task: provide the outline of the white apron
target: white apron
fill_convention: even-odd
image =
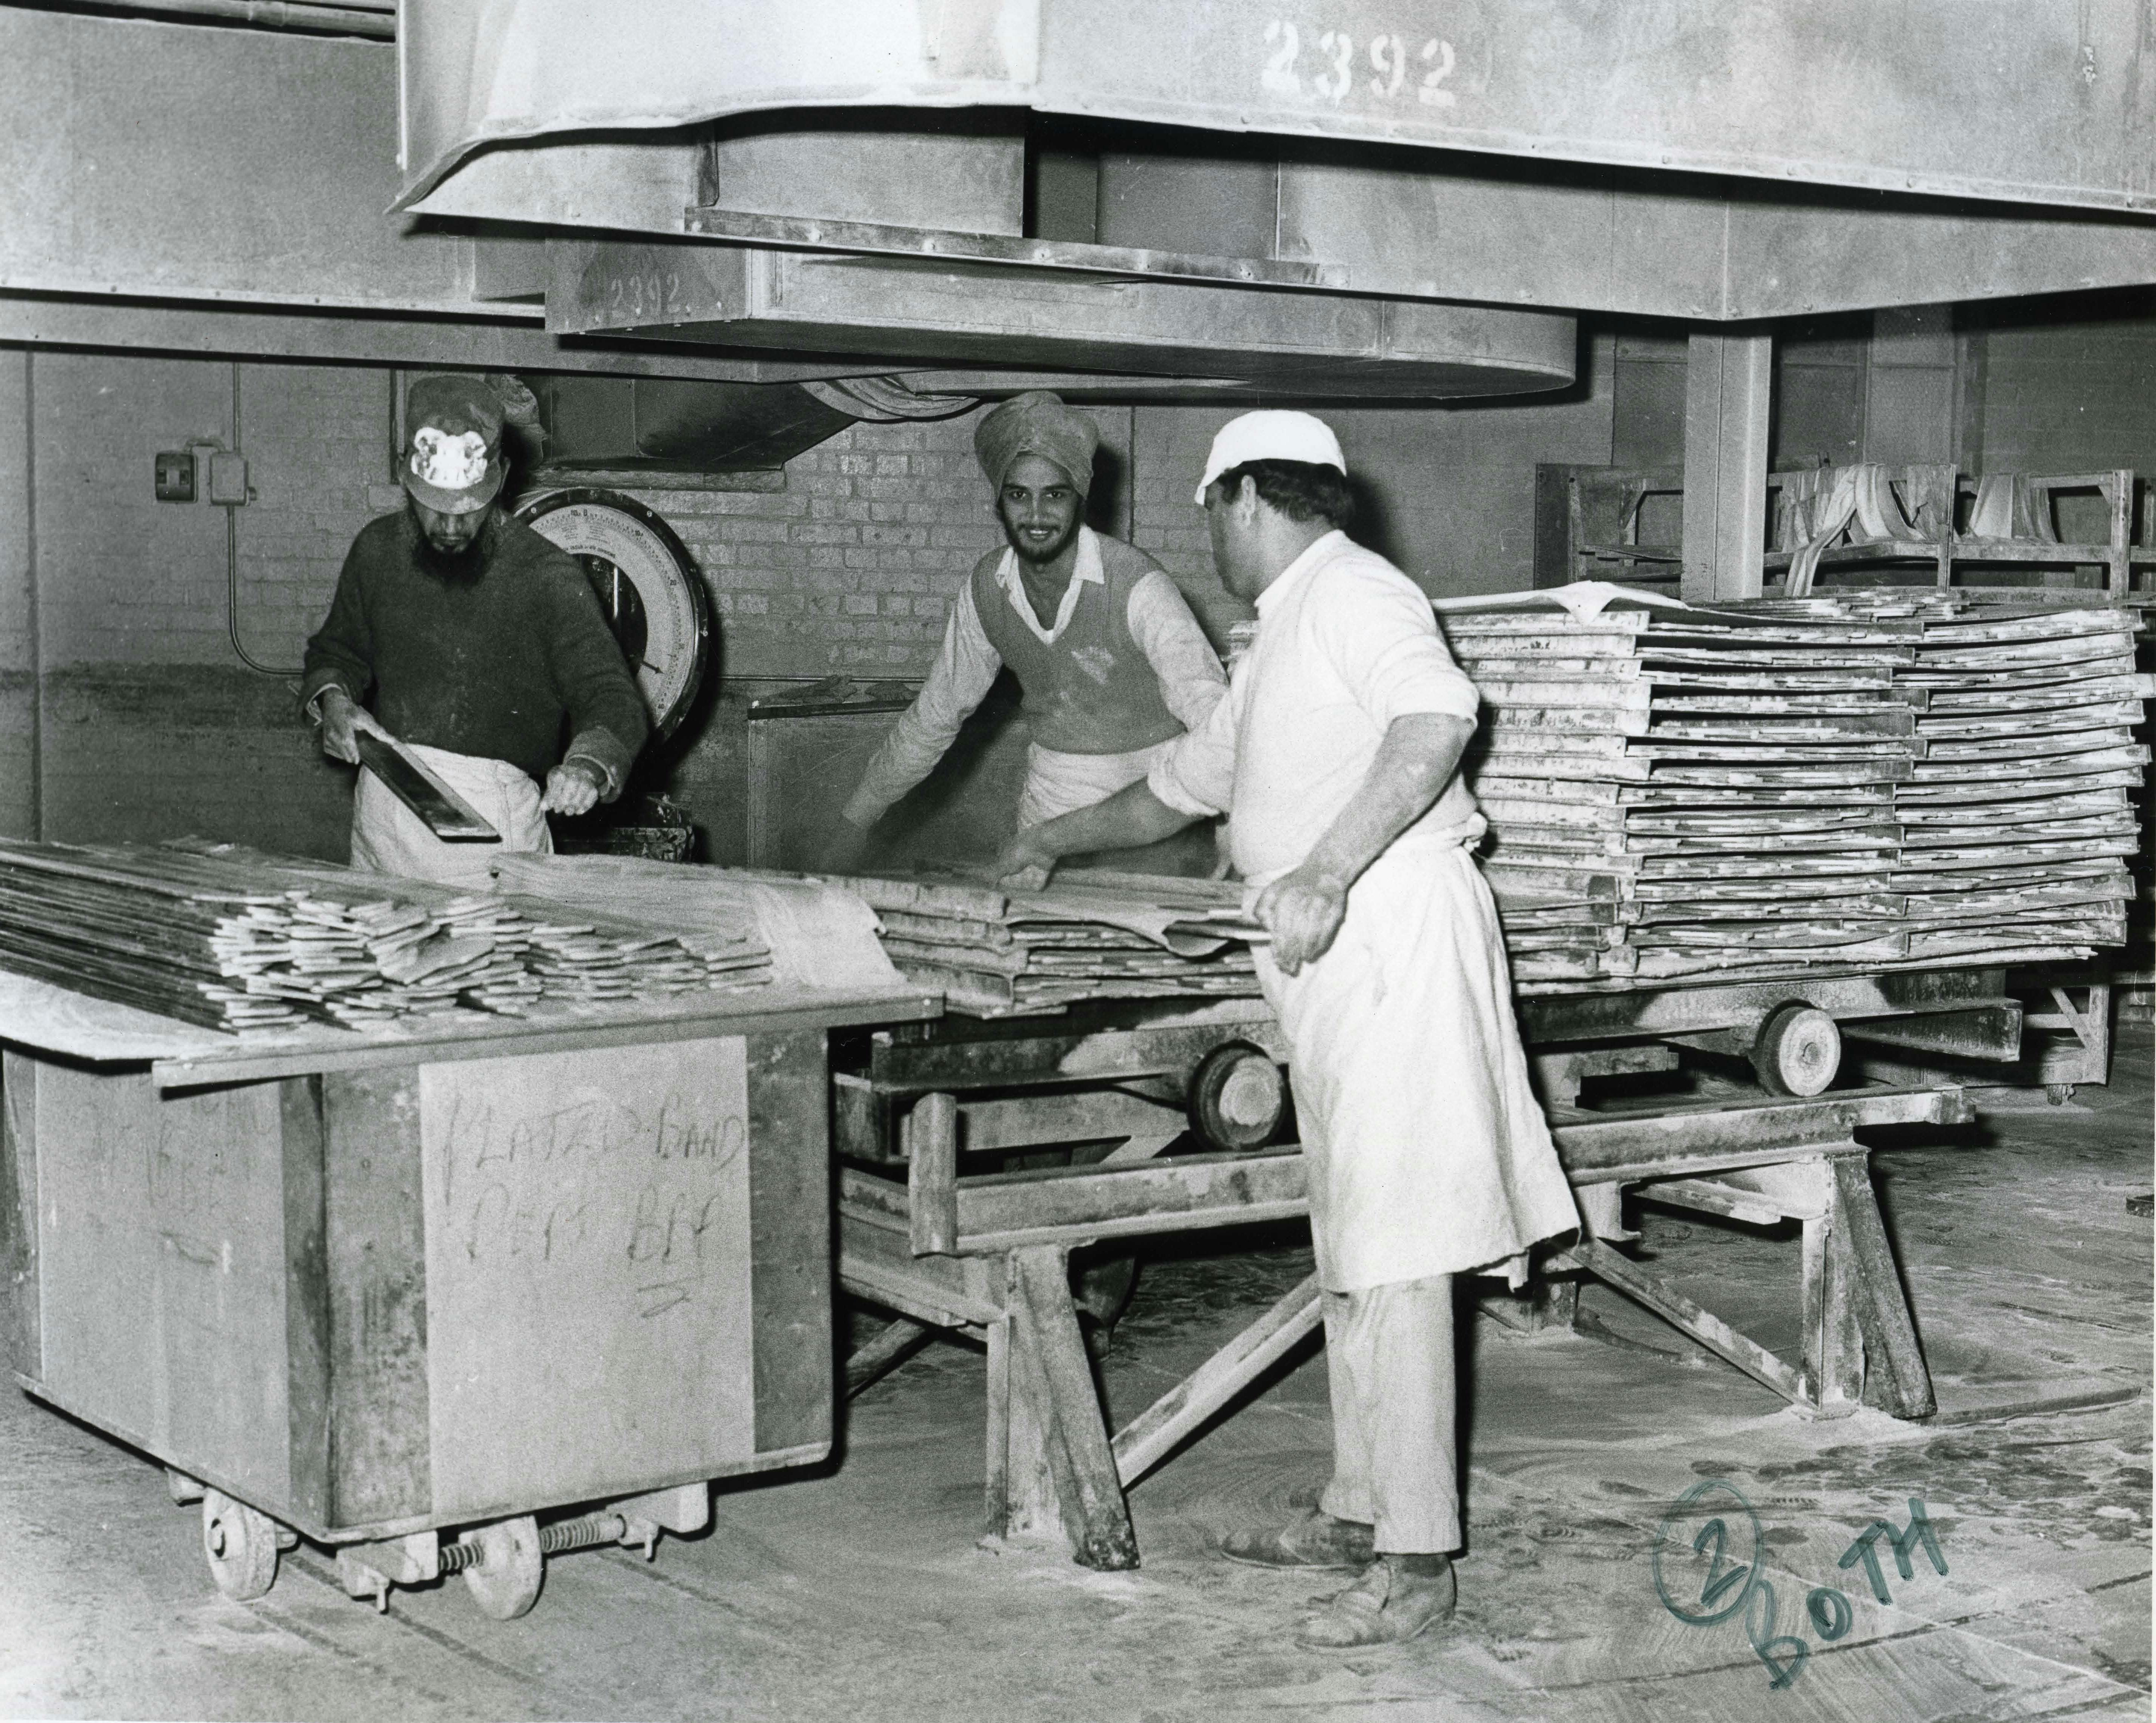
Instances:
[[[1486,1267],[1579,1224],[1577,1208],[1530,1082],[1514,1017],[1502,936],[1487,886],[1465,847],[1409,836],[1396,842],[1349,890],[1348,914],[1334,945],[1294,977],[1282,974],[1263,946],[1256,948],[1259,978],[1289,1041],[1295,1097],[1306,1159],[1317,1266],[1325,1290],[1342,1293]]]
[[[1099,755],[1068,752],[1029,744],[1026,776],[1017,813],[1017,826],[1022,830],[1106,799],[1132,782],[1146,778],[1156,758],[1181,739],[1178,736],[1138,750]]]
[[[501,842],[445,843],[368,770],[360,770],[355,792],[350,839],[350,864],[359,869],[480,890],[492,890],[491,860],[503,852],[552,853],[552,846],[538,787],[526,773],[506,762],[407,742],[410,750],[501,834]]]

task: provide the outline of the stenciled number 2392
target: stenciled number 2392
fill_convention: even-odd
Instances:
[[[1441,38],[1429,38],[1416,49],[1401,34],[1380,33],[1363,44],[1346,30],[1328,29],[1317,34],[1308,93],[1335,103],[1342,102],[1366,74],[1368,92],[1383,101],[1402,98],[1413,76],[1415,100],[1426,106],[1451,108],[1456,105],[1456,94],[1445,85],[1457,64],[1454,45]],[[1266,24],[1263,38],[1270,51],[1260,81],[1268,93],[1300,98],[1306,94],[1301,66],[1305,49],[1304,33],[1293,23],[1276,18]]]

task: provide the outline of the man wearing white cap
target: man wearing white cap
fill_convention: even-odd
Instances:
[[[444,843],[371,772],[362,771],[355,792],[350,854],[355,867],[480,889],[490,886],[489,859],[504,850],[550,851],[547,813],[577,815],[618,794],[649,726],[640,694],[579,565],[529,527],[496,511],[505,469],[501,444],[506,411],[496,385],[479,377],[435,376],[415,382],[407,399],[411,446],[401,474],[407,509],[369,522],[349,550],[326,621],[307,644],[302,706],[331,756],[356,763],[359,732],[398,737],[497,829],[501,844]]]
[[[976,455],[990,484],[1008,547],[982,557],[953,603],[937,659],[919,694],[867,767],[824,864],[843,872],[857,864],[875,822],[932,772],[1005,666],[1019,679],[1029,735],[1027,776],[1016,816],[1021,828],[1093,803],[1142,777],[1160,750],[1207,718],[1226,691],[1221,665],[1173,579],[1142,551],[1088,528],[1082,520],[1099,436],[1091,421],[1045,391],[1014,396],[983,417],[975,431]]]
[[[1288,1040],[1306,1156],[1334,1419],[1336,1469],[1317,1510],[1288,1526],[1228,1538],[1224,1553],[1268,1567],[1363,1569],[1302,1625],[1303,1643],[1334,1649],[1405,1640],[1450,1614],[1456,1592],[1448,1554],[1459,1546],[1452,1277],[1516,1259],[1533,1242],[1578,1227],[1577,1211],[1527,1075],[1494,904],[1470,854],[1485,827],[1456,767],[1476,724],[1476,695],[1439,636],[1427,597],[1399,569],[1343,534],[1352,506],[1339,443],[1323,422],[1300,412],[1257,412],[1230,422],[1214,440],[1199,490],[1223,581],[1260,613],[1255,637],[1213,719],[1164,752],[1145,778],[1106,802],[1020,833],[1001,858],[1005,876],[1038,879],[1064,854],[1152,840],[1188,821],[1225,811],[1230,852],[1272,942],[1258,954],[1259,976]]]

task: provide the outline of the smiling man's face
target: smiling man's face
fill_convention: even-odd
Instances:
[[[1009,541],[1021,559],[1037,564],[1052,562],[1070,541],[1081,524],[1084,500],[1061,469],[1040,456],[1026,454],[1019,456],[1008,469],[997,498],[997,509]]]

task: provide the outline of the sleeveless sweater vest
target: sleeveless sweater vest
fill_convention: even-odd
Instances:
[[[998,574],[1016,562],[1014,551],[977,568],[972,578],[973,602],[988,640],[1022,685],[1024,709],[1036,745],[1059,751],[1082,754],[1122,753],[1152,746],[1183,733],[1183,725],[1166,706],[1152,664],[1130,633],[1127,617],[1131,592],[1152,565],[1120,543],[1094,537],[1105,579],[1080,585],[1080,597],[1063,631],[1053,642],[1045,642],[1017,612]]]

